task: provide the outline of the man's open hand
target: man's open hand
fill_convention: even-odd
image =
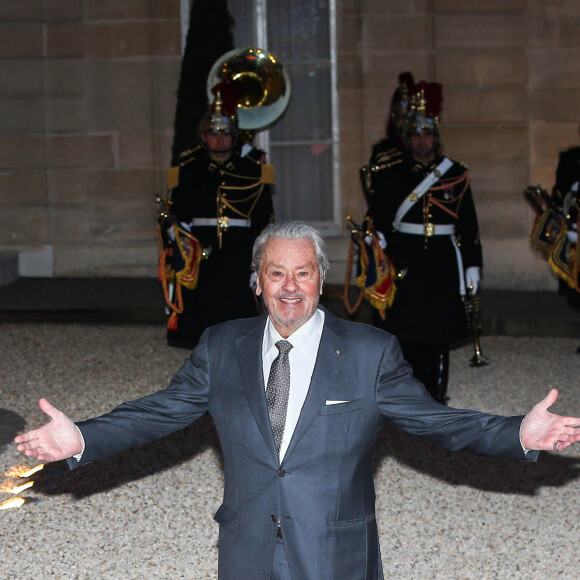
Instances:
[[[557,401],[558,393],[557,389],[552,389],[544,399],[533,407],[523,420],[520,431],[520,437],[523,447],[529,450],[561,450],[580,440],[580,417],[566,417],[554,414],[547,410]]]
[[[39,399],[39,408],[50,417],[50,421],[40,428],[15,437],[18,450],[28,456],[44,462],[57,461],[71,457],[83,451],[83,440],[79,430],[67,416],[53,406],[45,399]]]

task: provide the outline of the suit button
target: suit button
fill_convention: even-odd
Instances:
[[[275,514],[274,516],[273,514],[269,517],[271,517],[272,522],[276,523],[277,522],[277,518]]]
[[[287,473],[288,472],[283,469],[279,469],[278,472],[279,477],[284,477]]]

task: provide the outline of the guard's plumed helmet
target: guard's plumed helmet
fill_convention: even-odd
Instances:
[[[212,91],[216,95],[208,111],[202,118],[199,123],[198,132],[200,136],[204,133],[223,133],[232,134],[234,144],[238,133],[237,123],[237,117],[236,113],[237,105],[233,91],[233,87],[229,86],[227,82],[216,85]]]
[[[409,106],[415,85],[413,76],[411,72],[401,72],[398,77],[398,84],[392,95],[389,112],[385,128],[385,133],[387,138],[403,139],[405,131],[405,125]]]
[[[410,101],[410,105],[406,123],[406,133],[409,137],[411,133],[423,130],[429,130],[438,138],[440,133],[439,126],[439,117],[443,98],[442,95],[442,85],[437,83],[428,83],[425,81],[421,81],[415,85],[414,92]]]
[[[410,100],[413,94],[415,84],[412,72],[404,72],[399,74],[398,81],[398,85],[393,94],[391,101],[390,121],[399,131],[403,131],[407,119],[407,115],[409,110]]]

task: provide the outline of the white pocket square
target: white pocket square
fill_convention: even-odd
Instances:
[[[347,400],[326,400],[325,404],[328,406],[330,405],[334,405],[339,404],[346,403],[350,402]]]

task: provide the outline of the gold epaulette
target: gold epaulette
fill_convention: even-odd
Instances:
[[[379,171],[390,168],[403,162],[403,158],[398,158],[400,159],[395,159],[388,162],[379,164],[373,167],[377,167],[375,171]]]
[[[275,168],[273,164],[261,164],[262,168],[262,174],[261,179],[262,183],[269,184],[276,184],[275,173]]]
[[[167,189],[170,190],[178,186],[179,184],[179,172],[180,168],[178,165],[167,170],[166,175],[166,179]]]
[[[359,170],[360,173],[369,176],[371,175],[392,167],[403,162],[402,158],[397,160],[391,161],[387,163],[379,164],[369,164],[362,166]]]
[[[186,164],[196,158],[196,154],[203,148],[199,145],[196,147],[182,151],[179,156],[179,161],[180,165]]]
[[[397,158],[402,156],[402,151],[395,147],[385,151],[381,152],[376,155],[376,159],[377,163],[381,163],[383,161],[387,161],[392,159]]]

